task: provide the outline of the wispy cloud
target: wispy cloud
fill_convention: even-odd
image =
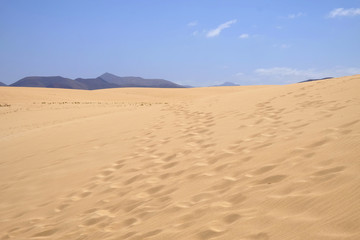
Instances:
[[[293,76],[298,76],[311,75],[309,71],[310,70],[300,70],[292,68],[282,67],[274,67],[272,68],[260,68],[255,70],[255,73],[261,75],[271,75],[284,76],[288,76],[292,75]]]
[[[290,44],[282,43],[284,44],[275,44],[272,46],[276,48],[287,49],[292,47],[292,45]]]
[[[194,21],[190,22],[187,24],[189,27],[193,27],[198,25],[198,22],[197,21]]]
[[[298,81],[313,78],[336,77],[360,74],[360,67],[335,67],[331,69],[321,69],[323,70],[315,69],[300,69],[285,67],[274,67],[272,68],[259,68],[254,71],[256,75],[266,77],[266,78],[270,77],[276,80],[284,82],[284,83]]]
[[[301,12],[294,14],[289,14],[286,18],[290,19],[294,19],[300,17],[305,16],[305,14]]]
[[[233,24],[237,22],[237,20],[235,19],[224,23],[220,25],[216,28],[209,31],[208,31],[206,36],[209,38],[215,37],[219,35],[220,35],[221,31],[225,29],[230,27]]]
[[[248,34],[244,34],[246,33],[242,34],[238,37],[241,39],[245,39],[250,37],[250,35]]]
[[[287,49],[291,47],[291,45],[289,44],[281,44],[280,47],[284,49]]]
[[[346,16],[353,16],[360,15],[360,8],[352,8],[346,9],[342,8],[338,8],[333,10],[329,13],[328,17],[332,18]]]

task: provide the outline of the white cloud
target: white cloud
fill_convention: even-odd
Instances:
[[[198,23],[197,21],[191,21],[193,22],[189,22],[187,25],[190,27],[193,27],[199,24]]]
[[[289,75],[295,76],[308,75],[309,73],[309,72],[302,70],[298,70],[293,68],[281,67],[275,67],[271,68],[260,68],[255,70],[255,74],[256,73],[260,75],[270,75],[287,76],[291,76]]]
[[[199,33],[197,30],[192,33],[193,36],[197,36]]]
[[[360,15],[360,8],[352,8],[346,9],[342,8],[338,8],[333,10],[329,13],[328,17],[332,18],[344,16],[353,16]]]
[[[223,30],[230,27],[233,24],[237,22],[237,20],[235,19],[224,23],[220,25],[216,28],[209,31],[206,36],[209,38],[218,36],[221,32]]]
[[[334,72],[334,76],[340,76],[353,75],[360,74],[360,67],[352,67],[344,68],[338,67],[333,70]]]
[[[301,12],[294,14],[290,14],[286,17],[289,19],[293,19],[303,16],[305,16],[305,14]]]
[[[285,83],[301,81],[301,80],[314,79],[328,77],[336,77],[347,76],[351,75],[360,74],[360,67],[336,67],[329,69],[321,69],[323,70],[315,69],[300,69],[285,67],[274,67],[272,68],[259,68],[254,71],[256,75],[267,78],[270,77],[274,80],[279,81]]]
[[[291,44],[287,44],[283,43],[284,44],[274,44],[273,47],[277,48],[286,49],[290,48],[292,45]]]
[[[281,43],[280,48],[286,49],[291,47],[291,45],[289,44],[282,44]]]
[[[249,34],[242,34],[239,36],[240,39],[244,39],[249,38]]]
[[[234,75],[237,77],[239,77],[244,75],[244,73],[240,72],[239,72]]]

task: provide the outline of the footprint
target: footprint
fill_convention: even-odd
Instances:
[[[152,177],[148,179],[147,178],[146,183],[156,183],[160,182],[160,179],[155,177]]]
[[[128,185],[136,181],[138,180],[136,179],[138,179],[143,175],[141,174],[130,178],[123,183],[126,185]]]
[[[119,164],[117,163],[113,165],[114,168],[118,170],[122,168],[122,167],[126,165],[124,164]]]
[[[335,167],[331,168],[318,171],[313,174],[315,176],[322,176],[330,174],[339,172],[343,171],[346,167],[342,166],[337,166],[339,167]]]
[[[145,238],[157,235],[163,231],[164,230],[158,229],[151,231],[146,233],[141,236],[143,238]]]
[[[70,204],[65,203],[60,205],[55,209],[55,212],[60,212],[69,206]]]
[[[125,220],[124,219],[123,224],[126,226],[131,226],[136,224],[139,223],[139,220],[135,218],[130,218]]]
[[[315,152],[309,152],[311,153],[307,153],[303,155],[305,158],[310,158],[316,154]]]
[[[107,176],[113,173],[114,171],[114,169],[107,169],[103,171],[100,173],[104,176]]]
[[[213,194],[211,193],[201,193],[199,194],[198,194],[194,196],[191,198],[192,202],[195,202],[196,203],[208,200],[213,197]]]
[[[275,168],[277,166],[275,165],[267,165],[269,166],[265,166],[258,169],[254,171],[254,174],[262,174],[271,170]]]
[[[231,224],[235,222],[236,221],[241,218],[241,215],[234,213],[232,214],[230,214],[224,217],[223,220],[226,224]]]
[[[199,239],[203,239],[204,240],[214,238],[219,236],[223,234],[224,234],[225,229],[216,227],[212,227],[206,230],[202,231],[199,233],[198,234]]]
[[[253,240],[266,240],[270,239],[268,234],[264,233],[260,233],[253,235],[249,236],[250,239]]]
[[[341,133],[341,134],[345,135],[350,133],[353,131],[349,129],[344,129],[346,130],[342,130]]]
[[[119,160],[115,162],[118,164],[122,164],[126,161],[124,160]]]
[[[235,183],[236,183],[236,179],[235,178],[231,179],[229,177],[227,178],[223,178],[220,183],[216,184],[215,184],[209,189],[221,192],[227,191],[232,188]]]
[[[322,146],[323,145],[329,141],[329,139],[325,138],[321,140],[320,140],[309,145],[307,147],[311,148],[316,147]]]
[[[164,161],[168,162],[169,161],[170,161],[176,157],[177,155],[178,154],[173,154],[171,155],[170,155],[165,158],[164,157]]]
[[[258,184],[270,184],[277,183],[281,181],[287,177],[287,175],[273,175],[275,176],[271,176],[264,179],[260,181],[258,181]]]
[[[96,217],[88,219],[84,222],[84,225],[89,226],[96,224],[100,222],[106,218],[103,216],[100,217]]]
[[[162,168],[165,169],[171,168],[177,165],[179,163],[177,162],[172,162],[174,163],[170,163],[163,166]]]
[[[215,202],[210,205],[213,207],[228,208],[232,207],[232,204],[230,202],[224,201],[217,201],[219,202]]]
[[[98,210],[96,208],[92,208],[92,209],[87,210],[83,213],[88,214],[93,213]]]
[[[112,215],[110,211],[106,210],[100,210],[102,209],[98,210],[94,213],[98,215],[99,216],[101,216],[112,217],[110,218],[114,217],[113,213]]]
[[[79,197],[84,198],[90,195],[91,194],[93,193],[89,191],[85,191],[79,195],[81,196]]]
[[[356,120],[342,125],[340,126],[338,127],[342,128],[345,128],[353,125],[359,122],[360,120]]]
[[[241,193],[236,193],[238,194],[235,194],[231,196],[230,196],[228,201],[233,204],[235,204],[233,205],[239,204],[246,200],[248,198]]]
[[[154,194],[158,192],[165,187],[163,186],[165,185],[161,185],[159,186],[153,187],[147,190],[148,193],[150,194]]]
[[[260,145],[259,145],[252,148],[254,150],[259,149],[263,149],[267,147],[272,145],[274,143],[265,143]]]
[[[130,232],[129,232],[122,236],[120,239],[126,239],[135,235],[136,234],[138,233],[134,231]]]
[[[56,231],[57,233],[57,229],[48,229],[50,230],[46,230],[38,233],[32,236],[33,237],[47,237],[53,235]]]

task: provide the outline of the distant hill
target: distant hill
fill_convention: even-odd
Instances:
[[[44,77],[38,76],[34,76],[32,77],[26,77],[10,85],[10,86],[25,87],[37,87],[52,88],[56,88],[77,89],[86,89],[85,85],[79,82],[72,80],[73,79],[64,78],[60,76],[52,76]]]
[[[232,82],[225,82],[222,84],[218,85],[214,85],[214,87],[229,86],[239,86],[239,85]]]
[[[32,87],[55,88],[76,89],[91,90],[111,88],[132,87],[162,88],[183,88],[184,86],[179,85],[169,81],[161,79],[146,79],[139,77],[121,77],[108,73],[106,73],[96,78],[90,78],[86,79],[82,78],[78,78],[74,80],[66,78],[59,76],[38,76],[26,77],[10,85],[10,86],[23,87]]]
[[[7,86],[7,85],[1,82],[0,81],[0,86]]]
[[[91,78],[87,79],[79,78],[75,79],[75,82],[77,82],[85,86],[87,87],[84,89],[91,90],[101,89],[112,88],[116,88],[120,87],[116,84],[108,82],[98,77],[99,78]]]
[[[139,77],[121,77],[108,73],[106,73],[98,77],[110,83],[112,83],[116,84],[120,87],[137,87],[158,88],[184,88],[184,86],[179,85],[167,80],[161,79],[146,79]]]
[[[299,82],[300,83],[308,82],[315,81],[324,80],[328,79],[332,79],[334,77],[324,77],[326,78],[314,79],[310,79]]]

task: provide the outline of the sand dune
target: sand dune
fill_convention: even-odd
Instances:
[[[182,89],[113,89],[93,91],[54,89],[1,87],[0,92],[0,235],[0,239],[179,239],[241,239],[252,240],[283,239],[360,239],[360,94],[360,75],[322,81],[280,86],[258,86]]]

